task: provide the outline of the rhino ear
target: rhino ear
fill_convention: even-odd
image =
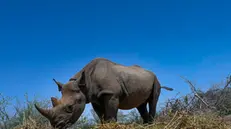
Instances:
[[[63,84],[59,82],[57,82],[54,78],[53,81],[57,84],[59,92],[60,90],[61,92]]]
[[[85,76],[85,72],[83,71],[80,78],[79,77],[78,85],[81,87],[86,86]]]

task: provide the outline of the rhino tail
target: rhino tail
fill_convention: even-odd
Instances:
[[[161,86],[161,88],[171,91],[173,91],[173,88],[172,88],[165,86]]]

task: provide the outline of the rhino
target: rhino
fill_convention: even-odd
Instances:
[[[85,109],[85,105],[90,103],[101,121],[101,123],[108,122],[117,121],[117,113],[119,109],[124,110],[128,110],[134,108],[136,108],[141,116],[144,124],[151,123],[153,122],[155,116],[157,104],[161,90],[161,88],[172,91],[173,89],[165,86],[161,86],[156,75],[152,72],[141,67],[137,65],[130,66],[126,66],[113,62],[108,59],[104,58],[95,58],[86,65],[78,72],[68,80],[68,82],[64,84],[53,79],[62,95],[60,99],[54,98],[56,97],[51,97],[51,101],[53,107],[49,109],[42,108],[35,104],[36,109],[45,117],[48,119],[52,127],[59,129],[65,129],[73,125],[79,118]],[[147,108],[147,104],[149,104],[149,113]]]

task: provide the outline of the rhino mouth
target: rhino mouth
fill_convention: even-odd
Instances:
[[[67,122],[61,121],[59,122],[54,126],[55,128],[56,129],[66,129],[72,125],[72,123],[68,121]]]
[[[68,116],[62,116],[62,119],[61,116],[57,116],[52,122],[52,120],[50,121],[53,128],[56,129],[66,129],[70,127],[74,124],[72,120],[72,117]]]

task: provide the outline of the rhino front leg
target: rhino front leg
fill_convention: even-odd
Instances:
[[[112,94],[104,94],[103,96],[105,109],[105,113],[104,118],[105,122],[111,122],[115,121],[113,122],[117,121],[117,115],[119,102],[119,98]]]
[[[94,103],[92,103],[92,106],[94,110],[98,116],[102,125],[103,122],[104,112],[105,110],[103,105],[99,105]]]

